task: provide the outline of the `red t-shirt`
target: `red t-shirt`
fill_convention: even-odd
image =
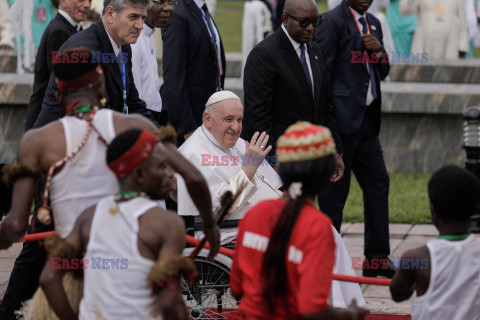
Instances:
[[[320,312],[328,306],[328,298],[330,293],[334,260],[335,244],[330,219],[315,208],[311,202],[303,207],[293,229],[287,249],[287,277],[289,282],[288,305],[280,304],[276,307],[276,315],[267,314],[262,299],[262,276],[261,272],[264,253],[268,246],[268,242],[279,215],[286,201],[281,199],[263,201],[248,211],[239,225],[234,258],[230,276],[230,286],[233,293],[243,295],[239,308],[239,319],[283,319],[288,320],[301,319],[300,315]]]

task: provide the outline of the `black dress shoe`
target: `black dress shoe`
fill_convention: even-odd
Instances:
[[[379,276],[387,278],[393,278],[395,271],[395,267],[392,262],[389,258],[366,258],[363,263],[363,277],[377,277]]]

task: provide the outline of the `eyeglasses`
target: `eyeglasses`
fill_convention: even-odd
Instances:
[[[166,4],[173,7],[177,4],[177,1],[171,0],[150,0],[154,3],[158,5],[166,5]]]
[[[307,28],[311,23],[314,28],[318,27],[323,21],[324,19],[325,18],[321,15],[317,18],[314,19],[304,18],[301,19],[293,16],[290,14],[286,12],[284,12],[286,15],[295,20],[299,22],[300,27],[305,28]]]

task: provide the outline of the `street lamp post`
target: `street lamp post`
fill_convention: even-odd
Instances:
[[[466,158],[465,165],[466,169],[472,172],[480,179],[480,107],[470,107],[463,112],[464,124],[464,144],[463,146],[466,152]],[[470,231],[473,233],[480,233],[480,208],[477,207],[477,212],[471,217],[470,226]]]

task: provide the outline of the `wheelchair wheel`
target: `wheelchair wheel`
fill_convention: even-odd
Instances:
[[[232,295],[229,286],[229,268],[223,263],[218,261],[210,262],[200,255],[195,261],[198,274],[193,283],[189,283],[183,279],[181,281],[181,288],[187,307],[188,313],[191,319],[229,319],[229,315],[236,311],[238,302]]]

